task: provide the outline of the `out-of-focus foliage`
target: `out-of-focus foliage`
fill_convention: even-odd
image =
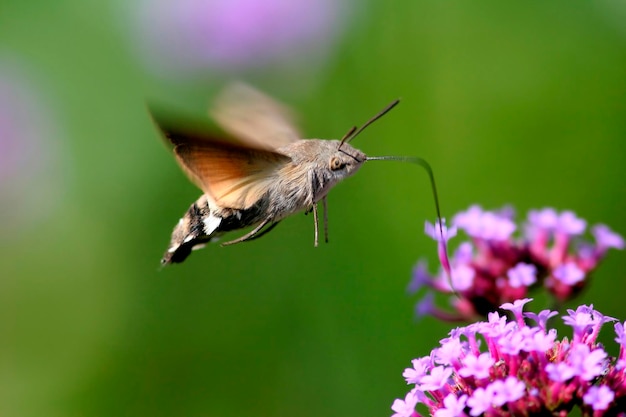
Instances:
[[[370,154],[422,155],[435,169],[444,216],[477,202],[487,209],[510,203],[521,211],[547,206],[572,210],[592,223],[604,222],[619,233],[626,233],[626,167],[626,10],[616,2],[557,1],[553,2],[376,1],[341,4],[311,25],[312,32],[290,33],[304,25],[267,25],[268,42],[278,42],[273,30],[285,30],[283,37],[302,36],[295,49],[289,42],[271,45],[285,49],[265,62],[219,65],[209,60],[190,72],[147,59],[145,36],[160,32],[158,26],[142,32],[136,13],[151,2],[7,1],[0,12],[0,307],[0,415],[13,416],[379,416],[389,415],[391,402],[406,390],[397,376],[420,351],[425,355],[445,330],[439,322],[413,320],[413,302],[404,291],[417,258],[425,254],[435,261],[435,247],[423,233],[424,219],[434,219],[434,207],[426,175],[413,166],[374,161],[329,194],[330,243],[313,249],[312,216],[294,215],[261,240],[226,248],[215,245],[196,253],[184,264],[159,271],[158,262],[175,223],[200,192],[181,173],[146,112],[145,100],[152,97],[201,115],[217,90],[230,78],[241,78],[292,105],[301,115],[302,127],[309,137],[338,138],[351,126],[362,123],[397,96],[403,103],[352,143]],[[621,252],[613,252],[577,303],[592,303],[604,313],[623,320],[626,259]],[[170,43],[162,41],[163,59],[168,59]],[[250,36],[251,57],[260,51]],[[158,20],[165,35],[174,28]],[[212,2],[209,11],[225,2]]]

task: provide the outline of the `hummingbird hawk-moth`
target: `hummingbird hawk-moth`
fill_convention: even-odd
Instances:
[[[154,120],[173,148],[173,153],[184,172],[204,193],[192,204],[173,230],[170,243],[161,261],[163,265],[183,262],[193,250],[201,248],[208,242],[217,240],[223,233],[254,226],[252,230],[240,237],[221,244],[228,245],[257,239],[272,230],[282,219],[297,212],[314,213],[314,246],[318,245],[318,202],[323,202],[325,240],[328,241],[326,198],[330,189],[342,180],[356,173],[365,161],[377,159],[404,159],[400,157],[369,157],[348,143],[365,128],[395,106],[400,100],[394,101],[359,129],[352,127],[341,140],[302,139],[287,108],[251,87],[241,84],[233,84],[225,89],[218,97],[211,111],[213,118],[226,134],[217,134],[205,129],[192,128],[179,122],[171,122],[153,112]]]

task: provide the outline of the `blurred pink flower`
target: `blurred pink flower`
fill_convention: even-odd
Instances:
[[[22,68],[0,59],[0,227],[4,230],[21,227],[25,224],[36,224],[30,214],[36,214],[36,219],[43,219],[54,205],[55,196],[59,194],[58,186],[60,182],[56,171],[52,170],[58,155],[50,140],[52,135],[46,112],[27,81]]]
[[[227,72],[240,69],[256,68],[287,61],[300,61],[310,64],[323,57],[342,28],[346,1],[326,0],[266,0],[262,1],[248,0],[141,0],[135,10],[141,53],[145,53],[149,66],[156,66],[155,70],[201,71],[214,70]]]

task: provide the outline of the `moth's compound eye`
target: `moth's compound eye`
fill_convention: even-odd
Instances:
[[[341,160],[340,158],[336,157],[332,157],[330,161],[330,169],[334,171],[337,170],[341,169],[345,167],[345,165]]]

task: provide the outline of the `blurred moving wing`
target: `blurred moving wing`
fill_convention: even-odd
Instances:
[[[291,143],[301,138],[301,134],[295,126],[292,112],[285,106],[275,101],[271,98],[251,87],[241,83],[235,83],[225,88],[218,97],[209,113],[224,130],[247,144],[264,149],[272,150]]]

